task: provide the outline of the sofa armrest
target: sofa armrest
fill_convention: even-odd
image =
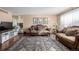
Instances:
[[[78,33],[75,37],[78,42],[79,40],[79,35]]]
[[[73,47],[77,48],[79,41],[79,35],[78,33],[75,37],[75,46]]]

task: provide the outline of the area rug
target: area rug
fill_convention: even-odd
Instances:
[[[69,51],[69,49],[55,39],[48,36],[25,36],[20,39],[23,39],[19,41],[10,48],[9,47],[8,51]]]

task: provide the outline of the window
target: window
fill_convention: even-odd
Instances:
[[[60,28],[62,28],[70,26],[79,26],[79,8],[76,9],[71,11],[60,16]]]
[[[13,26],[17,26],[18,22],[18,17],[17,16],[13,16]]]
[[[36,24],[34,25],[39,24],[48,24],[48,18],[46,17],[41,18],[43,17],[34,17],[33,20],[33,24]]]

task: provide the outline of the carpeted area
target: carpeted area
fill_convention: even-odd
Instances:
[[[67,48],[59,42],[54,38],[52,38],[48,36],[25,36],[20,39],[23,39],[19,41],[8,50],[11,51],[69,51],[69,49]]]

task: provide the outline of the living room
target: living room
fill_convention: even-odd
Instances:
[[[79,20],[77,19],[79,19],[78,15],[79,11],[79,8],[77,7],[1,7],[0,12],[1,10],[0,15],[1,13],[0,18],[1,26],[3,26],[2,24],[4,24],[5,23],[10,25],[7,31],[3,31],[3,29],[1,29],[1,34],[6,36],[6,32],[7,33],[7,37],[3,39],[0,39],[1,41],[0,46],[0,50],[3,51],[7,50],[10,51],[72,51],[76,50],[75,51],[79,50],[79,39],[78,41],[79,37],[78,33],[79,31],[79,23],[78,25]],[[4,14],[8,11],[11,13],[8,15]],[[12,37],[9,36],[13,33],[15,33],[15,35],[12,35]],[[6,27],[8,26],[4,25]],[[0,27],[2,28],[4,27],[2,27]],[[8,38],[9,37],[11,38]]]

